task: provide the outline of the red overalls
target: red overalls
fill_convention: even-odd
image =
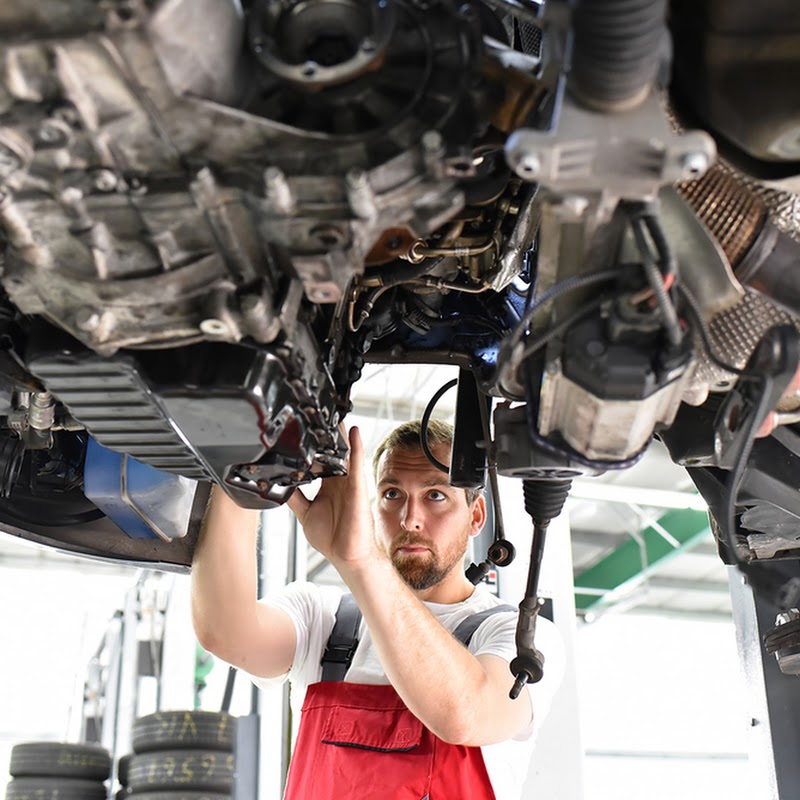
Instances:
[[[345,683],[343,678],[355,651],[360,613],[350,595],[345,595],[337,612],[336,623],[323,659],[323,681],[309,686],[302,710],[302,718],[288,777],[284,800],[496,800],[479,748],[448,744],[427,730],[407,708],[392,686]],[[515,609],[509,606],[498,606],[467,618],[453,634],[466,644],[478,626],[491,614]]]

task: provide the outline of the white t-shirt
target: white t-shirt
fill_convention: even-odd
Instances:
[[[292,667],[286,675],[274,679],[252,678],[256,685],[264,687],[289,679],[291,683],[290,699],[293,713],[299,719],[307,687],[321,680],[321,658],[334,625],[336,612],[343,592],[340,588],[306,583],[295,583],[263,599],[290,615],[297,631],[297,646]],[[518,800],[527,774],[536,734],[549,709],[553,696],[561,681],[564,669],[564,651],[560,636],[552,622],[541,616],[537,623],[536,646],[545,656],[544,678],[538,683],[528,685],[534,712],[533,723],[515,738],[502,743],[481,747],[482,754],[497,800]],[[516,655],[515,638],[517,611],[496,613],[483,622],[474,634],[468,648],[474,655],[493,654],[510,662]],[[346,682],[379,685],[389,684],[367,628],[362,617],[357,650],[345,678]],[[451,633],[466,618],[478,612],[504,603],[480,584],[466,601],[454,604],[423,603]]]

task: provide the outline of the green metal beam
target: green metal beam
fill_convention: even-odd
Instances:
[[[711,535],[707,512],[690,509],[676,509],[665,513],[651,526],[646,527],[641,533],[646,554],[644,560],[640,543],[632,538],[626,541],[596,564],[575,577],[576,609],[586,611],[606,605],[606,594],[615,590],[624,591],[626,586],[637,583],[675,556],[687,551]]]

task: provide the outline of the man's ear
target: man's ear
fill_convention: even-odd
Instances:
[[[487,517],[485,496],[481,493],[471,505],[471,527],[470,536],[477,536],[483,528]]]

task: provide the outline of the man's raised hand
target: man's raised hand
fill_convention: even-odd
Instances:
[[[347,475],[325,478],[315,498],[309,501],[299,490],[294,492],[288,501],[289,506],[298,519],[310,544],[337,568],[361,568],[380,556],[375,537],[367,481],[364,448],[359,429],[353,426],[349,433],[350,454]]]

